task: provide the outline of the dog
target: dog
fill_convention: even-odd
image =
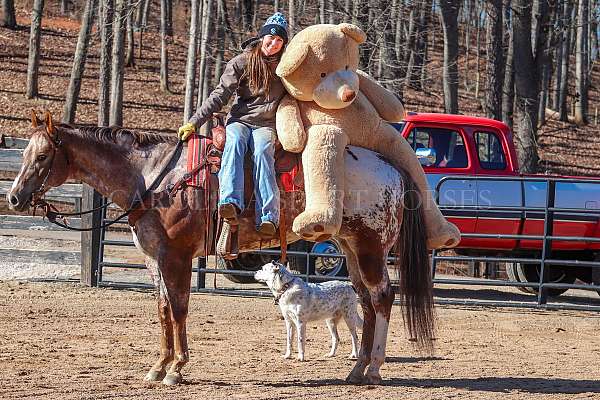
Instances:
[[[327,356],[331,358],[335,355],[339,340],[337,329],[338,322],[343,318],[351,334],[352,340],[352,351],[349,359],[356,359],[358,355],[358,340],[356,328],[362,328],[363,322],[357,311],[357,297],[353,287],[341,281],[330,281],[318,284],[307,283],[287,270],[282,264],[274,262],[264,265],[254,276],[256,280],[267,284],[279,306],[285,322],[287,335],[286,350],[283,358],[287,359],[291,358],[293,334],[292,323],[295,325],[297,333],[298,360],[304,361],[305,357],[306,327],[307,322],[324,319],[331,334],[332,342],[331,349]]]

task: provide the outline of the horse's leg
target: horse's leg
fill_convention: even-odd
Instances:
[[[364,379],[364,373],[371,360],[371,354],[374,336],[375,320],[375,312],[371,300],[370,294],[363,281],[360,271],[358,259],[352,247],[344,240],[340,240],[343,250],[346,255],[346,261],[350,279],[358,295],[361,306],[363,310],[363,322],[362,335],[360,349],[356,363],[352,370],[345,380],[349,383],[362,383]]]
[[[327,355],[329,357],[334,357],[336,352],[339,341],[339,336],[337,328],[337,323],[339,320],[339,318],[328,318],[330,319],[326,319],[326,324],[330,332],[332,340],[331,350],[330,351]]]
[[[146,265],[151,274],[153,282],[156,288],[158,301],[158,313],[161,326],[160,349],[160,354],[159,358],[147,374],[144,380],[151,381],[160,381],[166,376],[166,368],[173,358],[173,333],[171,319],[170,308],[161,277],[158,270],[158,263],[150,257],[146,257]]]
[[[377,255],[373,251],[373,255],[364,253],[359,256],[359,264],[361,268],[361,273],[370,295],[373,308],[375,312],[375,325],[370,364],[365,376],[366,383],[373,384],[377,384],[381,383],[381,377],[379,371],[385,360],[385,352],[387,341],[387,336],[391,311],[394,299],[394,293],[392,289],[387,270],[385,259],[381,254]]]
[[[170,311],[173,340],[173,361],[162,383],[168,385],[179,384],[182,380],[181,369],[189,360],[189,354],[187,342],[186,323],[188,311],[190,290],[191,272],[191,257],[182,255],[174,251],[166,251],[164,255],[159,259],[159,266],[163,281]]]

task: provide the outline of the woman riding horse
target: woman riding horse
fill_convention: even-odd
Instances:
[[[275,13],[266,22],[260,30],[258,37],[247,40],[242,45],[244,52],[228,62],[219,84],[202,104],[190,121],[178,129],[180,139],[185,140],[226,104],[235,92],[236,96],[228,116],[226,130],[226,141],[219,174],[220,191],[219,196],[219,212],[222,218],[229,220],[231,225],[237,225],[238,214],[244,209],[244,159],[247,148],[251,148],[253,159],[253,170],[256,204],[256,224],[259,234],[266,239],[271,239],[275,235],[279,219],[279,207],[280,201],[274,166],[275,114],[280,101],[286,93],[285,89],[275,71],[287,40],[287,22],[282,13]]]

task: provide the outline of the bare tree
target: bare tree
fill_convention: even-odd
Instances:
[[[2,0],[3,14],[3,19],[2,26],[6,28],[13,29],[17,28],[14,0]]]
[[[113,37],[112,50],[111,86],[110,117],[109,124],[121,126],[123,123],[123,92],[124,70],[124,41],[126,22],[126,15],[128,7],[128,0],[116,0],[113,24],[113,29],[112,33]]]
[[[563,30],[563,40],[562,44],[560,65],[561,67],[561,75],[560,84],[558,88],[558,105],[559,119],[562,121],[568,121],[568,109],[567,102],[569,73],[569,62],[572,37],[572,33],[571,26],[573,9],[571,0],[563,0],[563,18],[565,22]]]
[[[134,28],[133,7],[127,13],[126,29],[127,35],[127,45],[125,59],[125,65],[128,67],[133,67],[135,64],[134,50],[135,46],[134,33]],[[142,6],[141,5],[138,1],[138,6]]]
[[[515,72],[516,108],[518,121],[515,139],[521,171],[527,173],[536,173],[539,159],[536,141],[538,101],[538,86],[539,80],[532,45],[532,14],[530,0],[513,0],[512,5],[514,12],[513,29],[514,51],[514,59],[519,61],[514,63]]]
[[[485,101],[486,115],[490,118],[498,120],[502,120],[502,96],[504,65],[504,59],[502,50],[503,30],[502,28],[503,24],[502,18],[503,10],[502,0],[488,0],[486,4],[487,18],[487,50],[486,65],[487,87]]]
[[[510,8],[511,0],[504,0],[504,7],[505,25],[506,33],[505,37],[506,45],[506,58],[504,75],[503,88],[502,111],[502,121],[512,128],[513,124],[514,96],[514,35],[512,29],[511,15]]]
[[[80,91],[89,45],[90,34],[93,25],[94,11],[97,6],[97,0],[86,0],[84,11],[82,15],[82,21],[75,53],[71,75],[63,111],[62,121],[66,123],[74,123],[76,112]]]
[[[460,0],[440,0],[440,4],[442,15],[442,21],[444,33],[444,58],[443,77],[444,97],[445,113],[458,114],[458,25],[457,20],[460,4]]]
[[[578,125],[582,125],[587,124],[588,94],[588,60],[589,56],[588,49],[588,12],[589,0],[579,0],[577,16],[576,58],[576,68],[575,77],[576,81],[575,122]]]
[[[296,28],[296,13],[295,0],[288,0],[288,34],[290,38],[292,37]],[[357,1],[359,0],[354,0]]]
[[[31,99],[38,96],[38,75],[40,56],[40,50],[41,28],[42,16],[44,5],[44,0],[34,0],[32,15],[32,20],[30,32],[28,63],[27,75],[26,94],[26,98]]]
[[[100,44],[99,78],[98,101],[98,126],[109,126],[110,94],[111,70],[112,46],[112,32],[113,10],[113,0],[100,0],[99,5],[99,14]]]
[[[197,41],[199,33],[200,23],[199,12],[202,7],[198,6],[202,4],[200,1],[191,1],[191,8],[189,38],[186,71],[186,84],[184,104],[184,123],[190,119],[193,113],[196,70],[196,55]]]
[[[168,0],[161,0],[161,11],[160,28],[161,46],[161,50],[160,77],[160,87],[163,92],[169,92],[169,67],[168,44]]]
[[[199,107],[208,95],[208,86],[204,84],[210,80],[210,72],[207,66],[209,60],[208,45],[211,36],[214,0],[205,0],[202,13],[202,37],[200,47],[199,85],[197,107]]]

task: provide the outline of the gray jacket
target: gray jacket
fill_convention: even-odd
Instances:
[[[275,75],[270,84],[270,92],[266,96],[263,90],[257,95],[253,95],[246,78],[242,79],[252,46],[249,46],[240,54],[229,61],[220,79],[220,83],[209,95],[189,121],[198,127],[202,126],[214,113],[220,111],[228,102],[231,97],[235,92],[235,98],[229,113],[227,123],[236,122],[241,122],[254,127],[270,127],[275,128],[275,114],[280,101],[286,93],[285,89],[279,77]]]

